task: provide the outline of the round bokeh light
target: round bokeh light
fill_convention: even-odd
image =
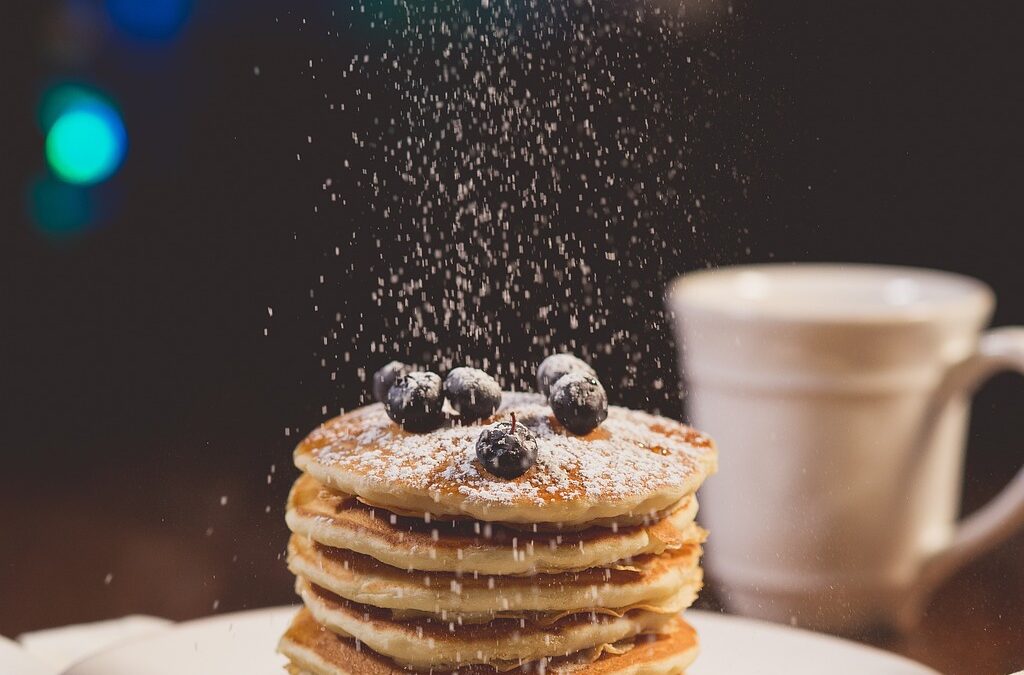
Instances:
[[[188,18],[190,7],[190,0],[106,0],[106,7],[113,23],[121,30],[137,38],[157,40],[164,40],[173,37],[181,28]]]
[[[86,85],[73,82],[64,82],[52,86],[42,94],[38,111],[38,122],[44,133],[48,132],[55,122],[65,113],[73,108],[96,104],[114,107],[106,96]]]
[[[40,176],[30,184],[29,195],[29,212],[39,231],[49,238],[56,240],[66,240],[77,236],[89,229],[93,222],[93,207],[89,188],[60,181],[50,176]]]
[[[64,181],[74,184],[87,185],[98,183],[110,177],[120,165],[125,155],[127,140],[125,129],[120,117],[112,107],[97,101],[70,107],[55,120],[46,137],[46,157],[53,172]]]

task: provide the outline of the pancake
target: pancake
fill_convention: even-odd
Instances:
[[[331,488],[381,506],[442,516],[464,516],[483,521],[511,523],[561,523],[569,526],[596,522],[613,527],[619,518],[632,519],[664,511],[692,493],[716,467],[717,457],[713,441],[699,432],[669,419],[613,406],[602,425],[585,436],[575,436],[561,427],[540,394],[506,393],[496,416],[478,423],[462,425],[454,422],[429,433],[407,433],[389,419],[381,403],[360,408],[326,422],[300,443],[293,454],[296,466]],[[515,411],[518,422],[532,429],[538,441],[537,463],[519,478],[505,480],[488,473],[475,458],[475,443],[485,426],[507,418]]]
[[[637,637],[631,649],[612,649],[589,659],[557,659],[520,666],[512,664],[508,674],[524,673],[562,675],[681,675],[696,657],[698,647],[695,631],[681,618],[675,617],[666,626],[666,633]],[[279,651],[291,660],[290,671],[294,675],[408,675],[409,671],[353,640],[336,635],[317,624],[307,609],[301,609],[279,644]],[[495,675],[499,670],[488,665],[464,665],[454,669],[432,669],[433,675]]]
[[[632,560],[631,569],[592,568],[577,572],[528,576],[498,576],[464,575],[442,572],[414,573],[386,565],[373,558],[340,549],[326,547],[294,534],[289,543],[288,565],[293,573],[350,601],[392,610],[393,619],[427,613],[468,623],[506,617],[522,617],[529,613],[598,610],[617,610],[621,612],[640,607],[652,607],[686,589],[691,603],[702,581],[698,564],[701,550],[699,540],[658,556],[648,555]]]
[[[292,531],[326,546],[351,550],[404,570],[439,571],[507,575],[562,572],[611,565],[624,559],[676,549],[702,536],[693,522],[697,508],[696,498],[686,497],[674,512],[653,524],[620,528],[597,528],[565,533],[528,533],[496,524],[462,520],[437,521],[403,517],[361,503],[354,497],[326,489],[310,476],[304,474],[296,482],[289,497],[286,521]]]
[[[660,598],[643,601],[619,608],[595,607],[567,610],[557,613],[516,611],[480,613],[444,613],[440,614],[413,610],[390,610],[391,620],[400,621],[427,618],[445,620],[459,626],[486,623],[499,619],[520,619],[527,625],[542,627],[553,625],[565,618],[577,614],[610,617],[621,617],[636,610],[640,610],[661,614],[677,614],[692,606],[702,586],[703,571],[699,569],[694,571],[688,580],[673,594]]]
[[[688,496],[663,509],[648,513],[617,516],[613,518],[601,518],[579,523],[552,522],[548,523],[524,523],[504,522],[500,524],[507,528],[528,532],[573,532],[595,527],[604,527],[616,530],[622,527],[652,523],[662,519],[679,508],[687,500]],[[355,497],[359,502],[368,506],[385,510],[400,516],[411,517],[428,522],[432,520],[458,520],[472,522],[481,522],[464,515],[439,515],[434,513],[401,508],[394,505],[385,506],[361,497]]]
[[[456,667],[463,664],[520,662],[568,655],[631,638],[643,633],[659,632],[678,615],[636,609],[621,616],[578,614],[562,618],[554,624],[532,625],[522,620],[496,619],[486,624],[463,625],[431,619],[393,621],[386,610],[350,602],[298,578],[297,588],[307,608],[317,623],[342,636],[355,638],[376,652],[390,658],[399,664],[419,669]]]

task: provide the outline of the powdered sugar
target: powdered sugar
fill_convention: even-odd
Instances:
[[[465,367],[456,367],[446,375],[446,386],[464,390],[474,389],[483,391],[500,399],[501,390],[495,379],[480,369]]]
[[[677,422],[612,405],[607,421],[588,436],[575,436],[562,429],[540,395],[506,392],[499,412],[492,419],[473,425],[452,425],[424,434],[409,434],[392,422],[379,404],[367,406],[330,421],[312,433],[299,448],[311,453],[317,463],[357,476],[369,484],[387,485],[447,496],[459,495],[467,502],[498,504],[573,502],[633,500],[666,488],[679,488],[691,482],[696,474],[706,473],[714,462],[714,449],[708,438]],[[489,474],[476,459],[474,445],[484,426],[508,419],[511,412],[538,437],[538,457],[535,466],[521,477],[509,481]]]
[[[574,355],[566,353],[560,353],[546,357],[538,367],[536,377],[538,390],[541,394],[548,395],[553,384],[564,375],[574,372],[578,372],[591,377],[596,377],[596,373],[591,366]]]

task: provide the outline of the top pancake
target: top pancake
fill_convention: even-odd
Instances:
[[[587,436],[575,436],[560,426],[541,395],[505,392],[499,412],[490,419],[464,426],[455,422],[429,433],[408,433],[389,419],[380,403],[360,408],[326,422],[301,442],[294,452],[295,466],[329,486],[385,508],[447,516],[467,516],[478,520],[517,523],[560,523],[568,525],[601,521],[612,527],[618,517],[630,518],[662,511],[697,489],[717,465],[715,445],[707,436],[675,421],[611,405],[607,420]],[[482,430],[494,422],[508,420],[514,411],[518,422],[533,430],[538,442],[538,461],[522,477],[506,480],[490,474],[476,459],[475,444]]]

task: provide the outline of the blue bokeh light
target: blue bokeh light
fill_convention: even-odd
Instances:
[[[191,0],[106,0],[106,7],[113,23],[121,30],[134,37],[149,40],[167,40],[174,37],[180,30],[187,20],[191,9]]]

